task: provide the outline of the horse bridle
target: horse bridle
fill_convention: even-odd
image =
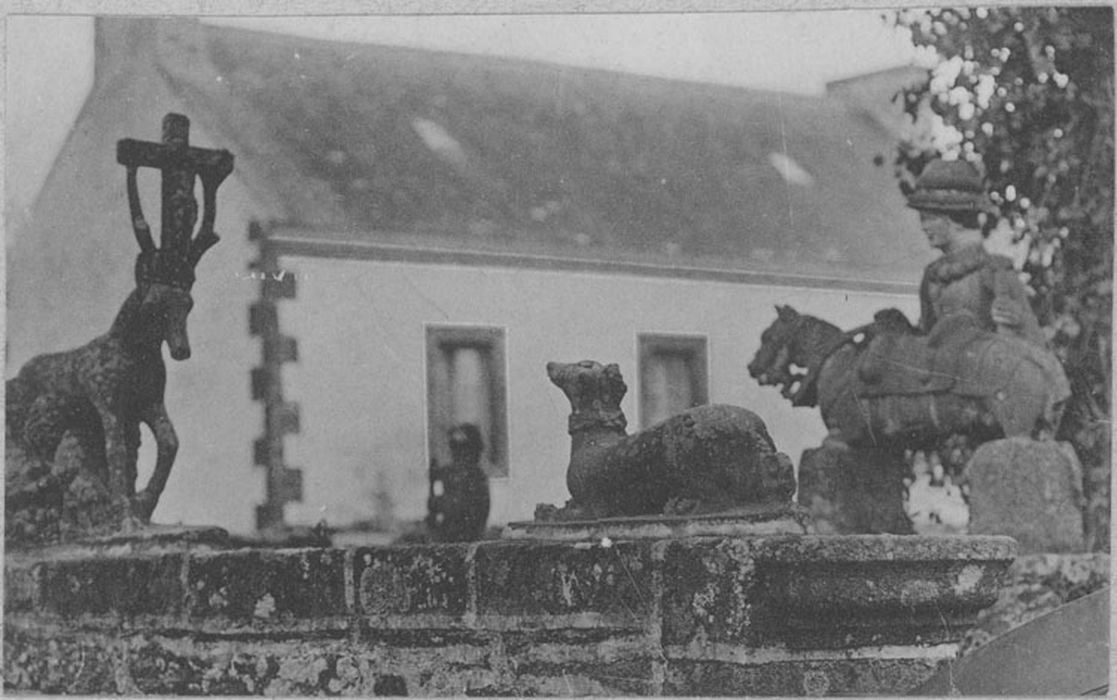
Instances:
[[[792,406],[814,406],[817,402],[817,384],[821,369],[830,356],[846,344],[857,344],[867,341],[869,332],[873,324],[869,323],[842,333],[819,352],[816,361],[808,365],[805,372],[799,380],[799,387],[795,392],[790,391],[794,381],[788,384],[781,390],[781,394],[792,402]],[[795,324],[791,330],[792,338],[800,329],[803,322],[803,316],[795,320]],[[856,339],[862,334],[866,336],[861,342]],[[789,378],[796,379],[789,372],[785,372]]]

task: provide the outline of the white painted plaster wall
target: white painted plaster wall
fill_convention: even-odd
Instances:
[[[283,264],[298,275],[298,299],[281,303],[281,327],[299,340],[300,362],[285,369],[285,396],[301,403],[303,433],[287,442],[290,463],[304,469],[305,503],[287,507],[291,522],[342,524],[374,515],[373,494],[379,483],[386,483],[393,493],[399,518],[421,518],[425,512],[427,459],[424,324],[481,325],[505,328],[508,384],[509,478],[492,480],[492,524],[530,517],[537,502],[562,504],[568,496],[564,481],[569,445],[565,422],[570,409],[564,395],[546,379],[545,362],[587,359],[619,363],[630,389],[623,406],[634,428],[638,403],[636,373],[637,333],[660,332],[708,335],[710,402],[744,405],[763,416],[778,446],[797,462],[803,449],[817,446],[826,433],[816,409],[794,409],[772,388],[761,388],[747,374],[746,366],[758,346],[760,333],[775,317],[774,304],[788,304],[846,327],[866,322],[879,307],[897,306],[913,317],[918,313],[917,299],[893,295],[530,270],[291,258]]]

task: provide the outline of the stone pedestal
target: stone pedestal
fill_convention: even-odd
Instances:
[[[956,653],[965,631],[996,596],[1016,545],[1002,537],[785,536],[699,537],[593,542],[486,541],[478,543],[384,548],[194,551],[34,560],[5,560],[4,678],[9,692],[74,693],[352,695],[705,695],[904,694]]]
[[[102,448],[97,450],[96,436],[83,435],[70,431],[63,436],[53,461],[46,462],[27,454],[8,430],[5,445],[5,547],[39,546],[110,533],[120,528],[121,514],[113,507],[110,495],[104,484],[105,467]]]
[[[1058,552],[1081,552],[1085,550],[1083,510],[1082,471],[1072,447],[1068,444],[1015,437],[985,443],[975,451],[962,477],[969,484],[970,534],[997,534],[1011,536],[1019,542],[1021,553]]]
[[[912,525],[903,508],[906,467],[902,450],[890,449],[852,448],[841,449],[826,446],[805,450],[800,460],[797,502],[809,511],[815,530],[820,534],[840,534],[877,533],[912,534]]]

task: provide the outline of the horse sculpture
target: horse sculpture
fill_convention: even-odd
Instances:
[[[864,446],[900,445],[913,449],[935,448],[946,435],[967,434],[983,440],[1003,436],[1052,436],[1059,425],[1066,392],[1049,384],[1043,368],[1019,350],[1019,339],[983,332],[972,337],[937,373],[935,364],[918,361],[916,348],[926,347],[924,339],[883,323],[846,333],[828,322],[797,312],[789,306],[777,306],[778,319],[762,333],[760,349],[748,366],[749,374],[761,384],[781,387],[781,393],[796,406],[818,406],[832,439],[845,445]],[[873,370],[876,360],[904,355],[895,351],[896,343],[911,343],[911,365],[896,364]],[[904,381],[891,382],[898,390],[890,393],[888,384],[865,374],[905,375]]]
[[[9,443],[35,462],[17,489],[8,488],[5,507],[9,512],[43,500],[59,501],[70,482],[83,470],[107,489],[111,513],[126,530],[148,521],[167,482],[179,443],[164,404],[166,370],[161,349],[165,342],[174,361],[191,357],[186,322],[193,303],[190,291],[197,262],[219,238],[213,231],[218,187],[232,169],[233,157],[227,152],[186,147],[187,119],[171,114],[164,123],[164,144],[145,144],[125,139],[118,148],[118,159],[127,166],[127,189],[134,234],[141,250],[136,262],[134,290],[127,297],[108,332],[76,350],[33,357],[7,385],[6,426]],[[185,181],[169,203],[166,198],[168,173],[164,173],[164,222],[161,248],[156,248],[140,205],[136,181],[137,166],[156,164],[153,155],[142,152],[147,145],[162,147],[160,154],[175,163]],[[146,487],[137,494],[135,487],[140,422],[149,426],[157,445],[156,465]],[[66,434],[76,435],[81,446],[80,469],[62,470],[56,463],[56,453]],[[191,239],[197,208],[192,194],[195,174],[202,180],[205,210],[198,235]],[[182,173],[182,163],[193,155],[195,160]]]
[[[680,413],[635,435],[628,435],[620,402],[627,390],[617,364],[604,365],[589,360],[573,364],[547,363],[548,378],[565,393],[573,407],[568,426],[572,441],[567,483],[572,498],[561,519],[668,514],[678,515],[728,512],[763,505],[788,504],[795,489],[794,469],[787,455],[778,452],[761,418],[747,409],[725,405],[700,406]]]

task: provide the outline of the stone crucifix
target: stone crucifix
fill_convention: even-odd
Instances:
[[[233,156],[228,150],[197,148],[189,145],[189,119],[182,114],[168,113],[163,119],[161,143],[122,139],[117,143],[117,161],[128,168],[129,200],[137,239],[145,252],[154,248],[149,229],[143,218],[134,184],[136,168],[149,167],[162,170],[162,186],[161,249],[169,272],[181,274],[192,269],[197,260],[189,260],[191,249],[208,247],[217,241],[211,240],[217,188],[233,168]],[[196,175],[202,180],[205,211],[199,238],[206,237],[191,244],[197,213],[197,203],[193,194]]]

